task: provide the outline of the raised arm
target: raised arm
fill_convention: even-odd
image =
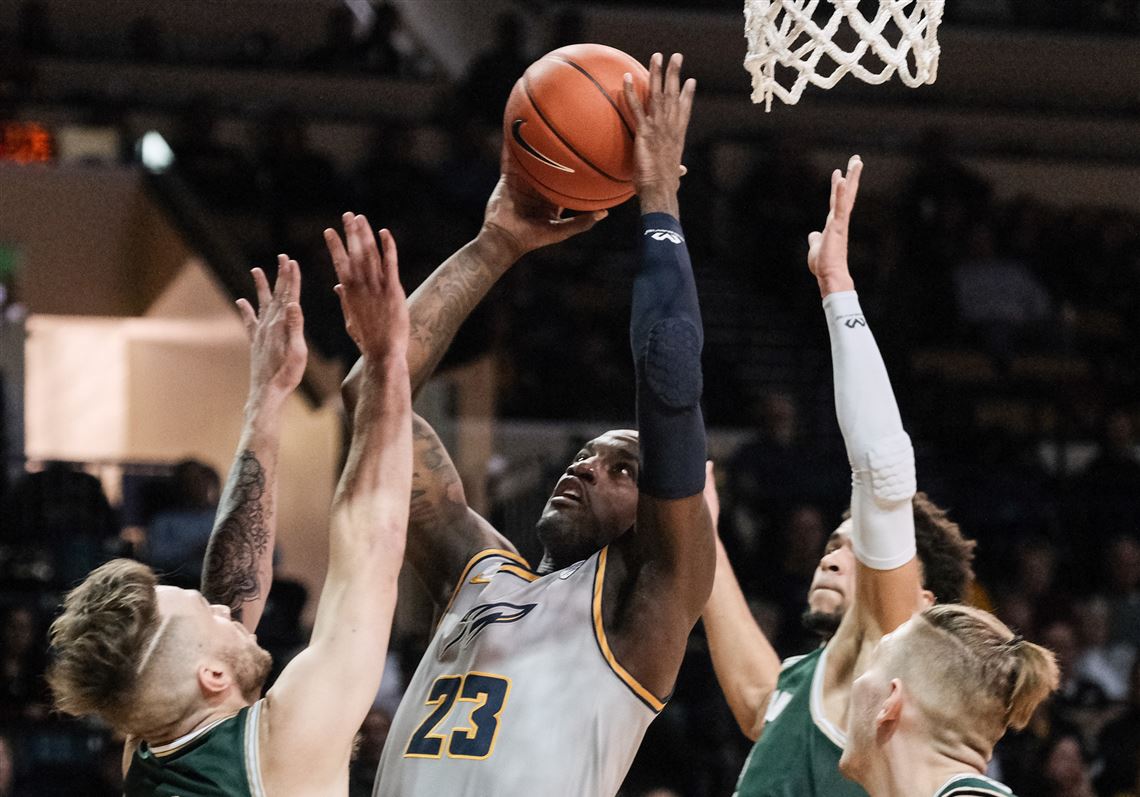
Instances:
[[[754,742],[762,733],[768,702],[777,684],[781,668],[779,657],[754,618],[737,580],[723,545],[718,538],[716,542],[716,570],[712,590],[702,616],[716,677],[736,721],[742,732]],[[719,516],[719,503],[712,466],[710,461],[704,493],[715,529]]]
[[[408,319],[404,293],[399,281],[395,241],[382,229],[383,255],[337,264],[337,287],[348,330],[363,354],[361,389],[347,461],[334,497],[330,522],[329,564],[309,647],[289,664],[267,697],[267,742],[262,748],[267,793],[327,793],[335,778],[346,777],[351,745],[380,685],[396,597],[397,576],[402,565],[412,467],[411,401],[407,369]],[[373,237],[364,216],[346,216],[345,232],[352,250]]]
[[[518,180],[512,160],[504,147],[502,161],[502,175],[487,204],[483,223],[477,236],[447,259],[414,291],[409,300],[410,325],[409,370],[414,396],[430,377],[445,354],[461,325],[499,279],[524,255],[532,251],[567,239],[590,228],[608,213],[602,211],[561,219],[561,208],[552,207]],[[357,362],[344,381],[342,391],[350,411],[359,389],[361,361]]]
[[[689,635],[709,596],[715,569],[714,531],[704,497],[706,439],[700,403],[703,332],[693,273],[679,219],[678,191],[685,134],[691,110],[696,81],[680,84],[681,55],[674,54],[663,77],[662,56],[656,53],[651,60],[648,103],[644,108],[627,75],[624,95],[638,124],[635,140],[635,182],[642,210],[641,265],[634,281],[630,331],[637,383],[637,413],[640,442],[639,500],[635,528],[613,544],[613,567],[607,566],[602,610],[608,633],[612,627],[613,651],[619,662],[646,688],[660,698],[671,693]]]
[[[824,231],[809,235],[809,266],[819,285],[831,343],[837,416],[852,469],[852,546],[857,560],[855,601],[837,635],[851,633],[861,640],[880,637],[907,620],[922,604],[922,581],[916,550],[912,500],[916,489],[913,448],[903,426],[884,362],[860,306],[847,263],[847,235],[863,164],[857,155],[849,160],[846,176],[836,169],[832,175],[830,210]]]
[[[237,301],[251,345],[251,374],[249,395],[244,409],[245,419],[235,459],[227,479],[207,549],[200,590],[210,603],[229,606],[232,616],[252,632],[257,626],[271,586],[277,510],[277,466],[284,403],[303,377],[307,355],[300,304],[300,272],[296,262],[279,255],[277,280],[272,292],[261,268],[252,269],[258,304],[257,313],[245,298]]]

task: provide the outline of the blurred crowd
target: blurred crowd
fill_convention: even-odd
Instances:
[[[1002,200],[952,141],[933,131],[916,140],[904,191],[861,195],[852,230],[852,270],[918,452],[919,485],[979,542],[973,600],[1059,655],[1064,685],[1024,729],[998,746],[992,772],[1020,794],[1047,797],[1140,797],[1140,399],[1140,215],[1111,206],[1076,206],[1026,197]],[[813,284],[804,266],[806,234],[824,221],[827,178],[808,147],[787,140],[692,141],[681,201],[706,321],[706,414],[711,427],[735,430],[745,441],[718,464],[723,510],[721,533],[758,621],[784,656],[806,652],[819,641],[799,623],[813,569],[849,498],[849,475],[832,403],[828,344]],[[496,38],[428,120],[377,122],[365,156],[345,168],[312,142],[312,124],[285,107],[245,121],[245,144],[217,135],[222,113],[206,97],[178,110],[167,134],[176,155],[175,173],[252,263],[271,264],[276,251],[289,251],[306,269],[304,305],[313,346],[347,360],[354,350],[343,332],[318,231],[349,207],[392,229],[400,245],[402,274],[409,290],[475,232],[498,174],[499,108],[530,57],[518,18],[507,16],[497,26]],[[104,559],[125,554],[153,564],[170,583],[195,584],[218,498],[219,478],[207,465],[190,461],[124,476],[121,503],[112,507],[99,481],[78,465],[53,462],[0,488],[0,795],[119,794],[117,744],[99,727],[52,714],[43,682],[46,630],[63,590]],[[461,332],[443,367],[490,356],[496,363],[499,417],[598,422],[629,419],[634,403],[626,324],[635,209],[627,204],[581,240],[535,254],[509,273]],[[628,795],[727,795],[749,748],[721,699],[698,625],[672,703],[650,730],[630,777]],[[296,62],[285,62],[270,39],[252,32],[232,49],[233,64],[341,70],[415,78],[435,74],[391,7],[379,3],[370,29],[337,10],[330,14],[326,42]],[[424,643],[423,628],[395,636],[384,689],[361,732],[351,794],[367,795],[392,714]],[[1024,3],[994,3],[1013,19],[1060,27],[1055,11],[1086,29],[1135,25],[1138,2]],[[276,584],[258,635],[281,667],[304,641],[305,587],[283,579]],[[85,56],[148,61],[194,61],[204,51],[164,37],[161,21],[141,17],[119,43],[90,42]],[[517,505],[540,505],[562,458],[545,461],[529,495],[491,490],[493,518],[524,552],[534,547],[528,517]],[[14,39],[29,60],[61,53],[43,4],[27,1]],[[566,13],[552,31],[550,47],[578,40],[575,14]]]

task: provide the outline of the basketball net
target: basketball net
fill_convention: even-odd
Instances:
[[[745,30],[749,50],[743,64],[752,75],[752,102],[764,104],[769,111],[773,95],[789,105],[797,103],[808,83],[828,90],[849,73],[868,84],[884,83],[897,71],[902,81],[911,88],[935,82],[940,51],[936,35],[943,13],[945,0],[879,0],[879,8],[873,19],[867,19],[858,9],[858,0],[745,0]],[[844,23],[858,35],[860,41],[850,50],[843,49],[832,40]],[[776,76],[777,66],[794,71],[795,78],[791,85],[781,85]],[[829,20],[821,28],[813,18],[818,14],[822,18],[828,6],[834,7]],[[870,69],[861,63],[869,53],[879,60]],[[820,64],[825,55],[830,61]]]

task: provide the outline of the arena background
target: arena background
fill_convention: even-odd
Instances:
[[[1140,456],[1136,431],[1140,418],[1140,1],[951,0],[947,5],[938,83],[916,90],[848,81],[767,113],[750,103],[738,0],[584,3],[418,0],[3,0],[0,4],[0,609],[0,795],[117,795],[118,746],[101,727],[54,716],[43,689],[44,633],[63,590],[101,560],[126,553],[156,563],[174,583],[191,583],[238,433],[246,385],[246,346],[233,299],[253,293],[247,270],[284,250],[301,262],[311,363],[288,413],[282,451],[278,580],[259,634],[282,665],[303,642],[324,567],[327,508],[346,442],[336,387],[354,350],[344,332],[319,231],[352,209],[395,231],[408,291],[476,231],[497,171],[500,115],[509,88],[533,57],[562,44],[589,40],[622,48],[644,62],[654,50],[681,51],[699,84],[680,202],[706,320],[705,404],[725,508],[720,529],[753,607],[784,656],[811,648],[797,622],[813,567],[849,496],[847,466],[834,418],[827,336],[805,259],[806,234],[824,221],[828,173],[857,151],[868,165],[852,229],[852,269],[918,453],[919,485],[980,541],[974,599],[1060,656],[1065,684],[1028,727],[999,745],[994,771],[1021,795],[1140,795]],[[633,417],[627,325],[636,207],[628,203],[581,239],[531,255],[510,272],[464,328],[419,408],[441,428],[463,474],[469,498],[526,553],[536,552],[531,527],[556,475],[583,438]],[[650,729],[624,795],[728,795],[747,749],[719,694],[698,625],[672,704]],[[363,730],[352,793],[367,795],[390,715],[423,647],[429,617],[414,580],[406,577],[384,689]]]

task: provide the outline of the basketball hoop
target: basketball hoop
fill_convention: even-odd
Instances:
[[[743,64],[752,75],[752,101],[770,109],[773,95],[789,105],[797,103],[808,83],[830,90],[848,72],[868,84],[884,83],[897,71],[904,84],[911,88],[935,82],[940,51],[936,35],[943,13],[945,0],[879,0],[879,8],[873,19],[867,19],[859,10],[858,0],[745,0],[745,30],[749,51]],[[845,23],[860,39],[852,50],[844,50],[833,39]],[[781,85],[776,76],[777,66],[795,71],[795,79],[789,86]],[[821,19],[829,5],[833,8],[829,19],[821,28],[814,19],[818,11]],[[864,66],[862,60],[873,55],[881,65]],[[831,65],[819,63],[825,55],[835,65],[828,74],[825,70]]]

